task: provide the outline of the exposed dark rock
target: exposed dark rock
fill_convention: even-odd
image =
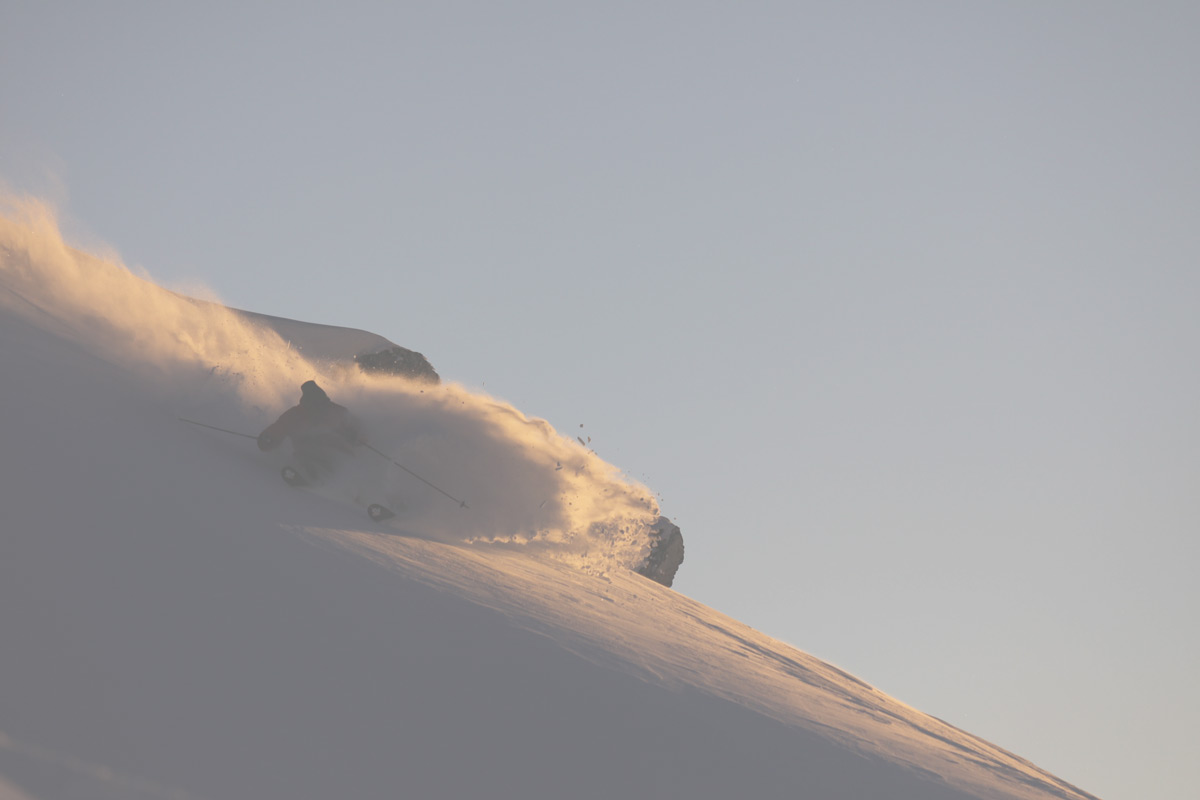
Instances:
[[[665,517],[660,517],[651,530],[656,539],[651,552],[642,566],[636,570],[640,574],[670,588],[679,567],[684,559],[684,544],[680,528]]]
[[[364,372],[397,375],[411,379],[435,384],[440,382],[440,377],[423,354],[398,346],[379,351],[357,355],[354,360]]]

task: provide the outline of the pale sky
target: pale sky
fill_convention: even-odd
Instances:
[[[574,435],[590,436],[598,453],[653,489],[687,538],[677,590],[854,673],[895,697],[1007,748],[1105,800],[1187,798],[1200,780],[1193,720],[1200,712],[1197,580],[1200,520],[1200,150],[1200,6],[1190,2],[486,3],[50,3],[7,0],[0,7],[0,181],[57,203],[68,238],[86,248],[107,246],[166,286],[206,285],[230,305],[296,319],[367,329],[426,354],[444,377],[496,395]]]

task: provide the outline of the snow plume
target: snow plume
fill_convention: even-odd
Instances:
[[[189,372],[236,376],[237,392],[248,404],[277,403],[284,397],[280,389],[310,371],[301,359],[290,353],[276,333],[249,324],[219,304],[198,304],[158,286],[128,269],[115,256],[97,257],[72,248],[63,241],[52,209],[36,200],[4,198],[0,205],[0,305],[84,347],[95,356],[143,374],[163,373],[179,381]],[[157,381],[159,387],[169,387],[172,381]]]
[[[572,440],[557,433],[547,422],[527,417],[511,405],[452,384],[425,386],[401,380],[362,376],[339,385],[334,397],[352,407],[362,419],[371,444],[437,488],[433,489],[403,470],[374,456],[386,470],[383,483],[398,490],[406,511],[404,518],[423,533],[446,541],[467,540],[521,547],[551,555],[594,571],[637,566],[649,553],[648,529],[658,518],[658,508],[649,489],[625,478],[618,470]],[[464,509],[450,497],[467,502]]]
[[[159,403],[165,415],[186,415],[232,429],[255,433],[299,399],[299,384],[314,377],[336,401],[348,406],[363,422],[368,442],[386,458],[361,447],[348,471],[349,479],[404,503],[403,526],[424,537],[519,547],[565,560],[591,571],[637,567],[650,551],[650,528],[659,515],[651,492],[541,420],[531,419],[506,403],[453,384],[432,385],[367,375],[350,365],[308,362],[275,332],[215,302],[199,303],[160,287],[124,266],[117,257],[86,254],[65,244],[51,208],[34,200],[5,199],[0,200],[0,312],[14,313],[126,371]],[[241,441],[264,461],[263,481],[271,481],[279,465]]]

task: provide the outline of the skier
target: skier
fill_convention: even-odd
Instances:
[[[345,407],[333,402],[313,379],[302,384],[299,404],[287,410],[257,437],[259,450],[270,451],[279,447],[284,439],[291,438],[294,458],[307,475],[307,479],[316,479],[319,475],[332,473],[341,457],[352,453],[354,446],[362,443],[358,422]],[[286,467],[283,477],[290,483],[303,483],[308,481],[295,470]]]

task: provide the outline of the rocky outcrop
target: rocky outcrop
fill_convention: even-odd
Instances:
[[[354,360],[363,371],[368,373],[396,375],[410,379],[436,384],[440,382],[440,377],[431,364],[423,354],[397,345],[382,350],[355,355]]]
[[[652,528],[654,543],[651,551],[644,562],[636,571],[640,574],[665,586],[670,587],[679,567],[684,559],[684,544],[680,528],[665,517],[660,517]]]
[[[295,350],[315,362],[338,364],[353,363],[366,373],[401,376],[408,379],[437,384],[441,378],[426,357],[420,353],[398,345],[383,337],[363,330],[338,326],[304,322],[237,309],[230,309],[255,324],[272,329]]]

